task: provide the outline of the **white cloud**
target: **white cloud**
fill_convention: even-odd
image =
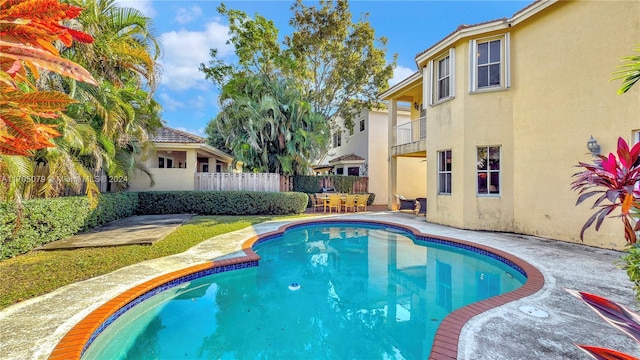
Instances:
[[[397,66],[394,70],[393,76],[390,80],[388,85],[393,86],[398,83],[405,79],[414,73],[415,73],[416,70],[409,68],[401,66]]]
[[[199,17],[202,13],[202,9],[196,5],[194,5],[188,8],[183,8],[179,9],[175,17],[175,21],[181,24],[185,24],[193,21]]]
[[[134,8],[139,10],[146,16],[152,18],[157,14],[155,10],[152,5],[152,0],[127,0],[125,1],[116,1],[117,5],[123,7],[129,7]]]
[[[166,110],[170,111],[174,111],[180,108],[184,108],[185,104],[184,103],[177,100],[176,100],[166,93],[164,92],[159,94],[159,97],[163,106],[163,109]]]
[[[203,63],[207,64],[211,58],[209,54],[212,48],[218,49],[218,56],[223,57],[232,53],[233,48],[226,44],[228,37],[228,26],[214,22],[206,24],[204,31],[192,31],[182,30],[163,33],[160,37],[164,50],[164,56],[161,62],[163,69],[162,85],[166,85],[175,90],[184,90],[195,87],[206,88],[207,84],[203,73],[198,70],[199,65]]]

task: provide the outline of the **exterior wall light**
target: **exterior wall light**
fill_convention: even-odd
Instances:
[[[587,143],[587,147],[591,154],[594,156],[600,155],[600,146],[597,141],[598,140],[594,139],[592,135],[591,136]]]

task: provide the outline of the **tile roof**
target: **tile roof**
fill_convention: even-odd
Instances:
[[[151,141],[158,143],[206,143],[206,139],[197,135],[193,134],[183,131],[164,126],[156,132],[156,134],[152,136]]]
[[[470,25],[466,24],[459,25],[454,31],[444,37],[439,41],[427,49],[417,54],[416,54],[415,58],[417,58],[424,54],[452,36],[458,32],[465,29],[500,21],[505,21],[509,20],[505,17],[496,19]],[[532,7],[543,0],[534,0],[534,1],[518,11],[511,16],[514,17],[519,14]]]
[[[365,159],[359,156],[352,153],[353,154],[349,154],[338,157],[329,161],[329,163],[333,163],[341,161],[355,161],[360,160],[364,161]]]

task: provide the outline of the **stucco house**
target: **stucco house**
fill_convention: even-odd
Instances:
[[[580,228],[592,213],[589,203],[576,207],[577,194],[569,189],[578,162],[592,160],[586,144],[593,135],[603,153],[615,152],[617,138],[621,136],[631,143],[640,141],[640,86],[635,86],[628,94],[617,95],[621,81],[610,81],[620,57],[632,55],[633,45],[640,42],[640,1],[535,1],[510,17],[469,25],[462,25],[415,57],[417,72],[380,95],[381,99],[388,101],[389,203],[395,205],[391,198],[399,189],[400,162],[406,157],[421,156],[426,162],[427,221],[461,228],[522,233],[579,243]],[[600,247],[621,249],[625,244],[621,221],[607,220],[599,231],[587,230],[584,244]],[[412,120],[424,119],[425,133],[417,142],[406,143],[403,139],[401,116],[397,106],[406,102],[418,105],[410,110]]]
[[[331,148],[325,157],[314,169],[317,173],[329,172],[339,175],[365,176],[369,178],[368,183],[368,190],[375,194],[374,205],[388,205],[389,185],[388,168],[389,164],[388,147],[388,115],[386,107],[381,109],[364,110],[355,117],[353,130],[346,128],[342,119],[338,118],[336,129],[332,134],[331,143]],[[405,176],[397,179],[397,187],[400,194],[408,198],[422,197],[426,190],[426,164],[423,157],[419,158],[401,158],[399,165],[403,172],[415,174],[409,177]],[[397,110],[398,123],[407,127],[410,136],[410,113],[409,108],[405,106]]]
[[[155,148],[155,153],[148,159],[144,163],[153,177],[155,184],[151,187],[149,176],[139,171],[129,180],[130,191],[195,190],[195,173],[222,172],[229,171],[233,161],[232,157],[224,152],[207,144],[205,138],[183,131],[164,126],[151,138]]]

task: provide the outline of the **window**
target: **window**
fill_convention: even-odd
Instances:
[[[209,171],[209,164],[203,164],[205,163],[201,164],[201,172],[204,172],[208,173]]]
[[[492,89],[496,88],[501,89],[510,87],[509,60],[509,33],[502,36],[485,40],[472,40],[470,43],[471,53],[471,72],[470,91],[474,91],[486,89]]]
[[[336,174],[339,175],[343,175],[344,173],[344,168],[340,167],[341,168],[336,168]]]
[[[452,150],[447,150],[438,152],[438,182],[439,194],[451,194],[452,174]]]
[[[341,133],[339,132],[337,132],[333,134],[333,148],[341,146]]]
[[[159,156],[158,159],[158,167],[161,168],[173,168],[173,159],[171,158]]]
[[[438,62],[437,73],[437,100],[441,100],[450,96],[450,59],[448,56]]]
[[[430,62],[429,65],[430,70],[429,75],[431,78],[429,88],[429,97],[431,105],[454,97],[455,93],[454,87],[455,63],[455,49],[451,48],[445,55]]]
[[[348,167],[348,175],[351,176],[359,176],[359,167]]]
[[[500,195],[500,146],[489,146],[487,147],[477,147],[477,191],[478,195]]]
[[[361,119],[359,124],[360,126],[360,132],[363,132],[365,129],[365,120],[363,119]]]

